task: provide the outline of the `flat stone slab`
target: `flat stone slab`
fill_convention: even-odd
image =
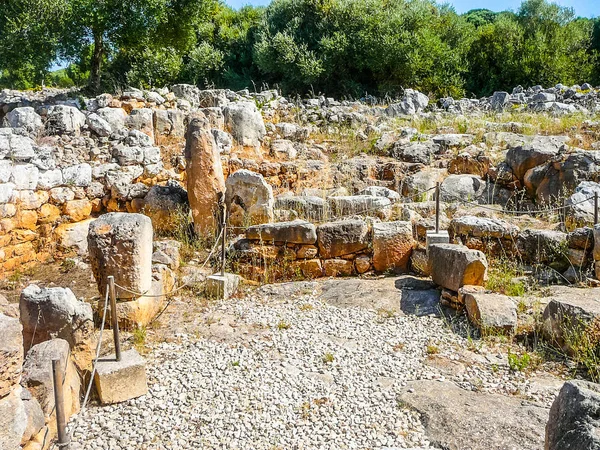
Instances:
[[[238,275],[229,273],[225,273],[224,276],[217,274],[209,276],[206,280],[205,291],[206,295],[209,297],[221,299],[227,299],[233,295],[237,289],[240,279]]]
[[[421,414],[427,436],[435,447],[451,450],[487,450],[491,449],[508,450],[516,449],[525,450],[538,450],[544,448],[545,426],[549,416],[549,409],[533,405],[518,398],[494,394],[480,393],[464,390],[449,382],[422,380],[409,382],[399,395],[400,402],[407,407],[415,409]]]
[[[296,220],[292,221],[257,225],[249,227],[246,231],[246,235],[247,239],[256,240],[260,240],[268,242],[282,242],[302,244],[315,244],[317,240],[316,228],[314,224],[301,220]]]
[[[95,385],[99,395],[102,404],[109,404],[118,403],[145,395],[148,391],[147,380],[145,368],[145,360],[140,356],[136,350],[132,349],[121,353],[121,361],[116,361],[115,356],[111,355],[98,360],[96,368],[95,379]]]

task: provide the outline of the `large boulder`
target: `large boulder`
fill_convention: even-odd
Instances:
[[[391,222],[375,223],[373,226],[373,265],[375,269],[380,272],[392,271],[395,272],[407,272],[411,254],[416,245],[413,235],[412,223],[403,221]]]
[[[239,102],[229,104],[223,108],[223,112],[225,121],[225,125],[234,138],[240,145],[252,147],[260,147],[262,141],[266,133],[264,122],[261,114],[258,110],[254,102]]]
[[[509,148],[505,160],[508,165],[519,180],[523,180],[526,172],[534,167],[542,165],[559,157],[562,147],[565,143],[565,139],[560,136],[556,137],[552,136],[538,136],[530,143],[519,145]]]
[[[536,230],[528,229],[520,232],[517,237],[516,242],[518,251],[523,262],[528,263],[540,263],[547,264],[558,269],[563,265],[566,259],[564,253],[566,245],[567,234],[562,232],[550,230]]]
[[[418,91],[411,89],[406,89],[404,92],[404,96],[400,102],[389,105],[385,111],[388,116],[393,117],[399,117],[407,115],[413,115],[423,111],[427,106],[429,102],[429,98],[424,94]]]
[[[600,195],[600,184],[592,181],[582,181],[575,189],[575,191],[567,200],[565,205],[570,206],[567,216],[567,222],[570,224],[580,225],[593,223],[594,219],[594,196],[596,193]]]
[[[543,332],[547,339],[567,351],[571,351],[581,342],[581,338],[588,331],[588,327],[594,326],[600,318],[600,288],[576,289],[560,286],[552,287],[551,294],[542,315]]]
[[[121,108],[115,108],[105,107],[97,110],[96,114],[110,125],[112,131],[116,131],[124,128],[127,115],[125,111]]]
[[[369,229],[367,223],[361,220],[353,219],[322,224],[317,227],[317,235],[318,239],[319,255],[322,259],[333,258],[346,255],[364,250],[368,248],[370,242]]]
[[[600,448],[600,417],[598,413],[600,409],[600,385],[582,380],[572,380],[565,383],[554,401],[550,410],[550,417],[546,425],[545,450],[588,450]]]
[[[473,175],[450,175],[440,184],[440,199],[445,202],[465,201],[489,203],[486,198],[487,188],[487,184],[485,180]]]
[[[68,134],[79,135],[81,128],[86,124],[86,118],[84,114],[75,107],[64,105],[56,105],[50,107],[47,114],[46,129],[49,134]]]
[[[429,247],[429,258],[431,266],[432,279],[437,284],[447,289],[457,292],[463,285],[482,285],[486,279],[487,275],[487,261],[485,256],[481,251],[469,249],[465,246],[452,244],[434,244]]]
[[[315,225],[305,221],[299,220],[295,221],[256,225],[249,227],[246,231],[246,238],[252,240],[260,240],[264,242],[276,242],[300,244],[313,244],[317,241],[316,229]]]
[[[112,128],[109,122],[96,113],[92,113],[87,116],[87,122],[88,128],[101,137],[106,137],[110,136],[112,132]]]
[[[227,211],[229,218],[229,223],[234,226],[250,225],[273,222],[274,216],[274,200],[272,188],[264,179],[262,175],[245,169],[242,169],[235,172],[228,177],[226,181],[226,201]]]
[[[4,119],[7,126],[13,128],[20,128],[25,130],[32,135],[37,135],[39,131],[43,128],[43,123],[41,118],[35,111],[33,107],[18,107],[9,112]]]
[[[465,307],[470,321],[484,333],[505,333],[511,336],[516,331],[517,323],[517,315],[516,304],[510,297],[493,293],[467,292],[464,296]]]
[[[14,133],[12,129],[8,128],[0,128],[0,159],[5,158],[15,162],[29,160],[35,156],[35,152],[33,147],[34,142],[31,138]]]
[[[52,366],[52,360],[59,359],[65,374],[63,386],[65,413],[67,419],[73,414],[79,411],[80,405],[81,382],[75,366],[69,358],[70,353],[68,341],[60,339],[53,339],[33,346],[27,354],[23,368],[23,374],[22,385],[27,388],[38,401],[45,415],[49,417],[54,414],[54,396]]]
[[[23,342],[22,327],[18,319],[10,317],[0,313],[0,332],[2,336],[0,343],[0,398],[6,395],[19,383],[21,375],[23,360]]]
[[[225,191],[225,183],[219,149],[211,132],[206,127],[206,118],[194,118],[189,125],[186,137],[186,147],[185,151],[187,167],[186,171],[188,196],[195,228],[198,233],[204,236],[214,233],[218,229],[220,213],[219,203],[223,198]]]
[[[169,180],[165,186],[157,185],[152,186],[144,198],[142,210],[144,214],[151,218],[153,227],[157,232],[173,232],[185,222],[185,219],[189,213],[189,205],[187,192],[175,181]]]
[[[89,224],[88,244],[91,266],[100,292],[103,297],[107,288],[108,276],[114,276],[115,283],[126,289],[117,288],[117,294],[119,298],[135,298],[151,289],[152,279],[152,269],[151,264],[152,254],[153,230],[150,218],[141,214],[117,213],[109,213],[101,216]]]
[[[432,156],[440,151],[440,146],[430,141],[428,142],[415,142],[405,143],[400,141],[395,143],[390,151],[390,156],[404,162],[415,163],[419,163],[427,165],[431,163]]]
[[[58,287],[42,288],[33,283],[22,291],[20,299],[20,315],[23,326],[24,343],[27,347],[57,337],[63,339],[68,342],[81,368],[89,363],[91,356],[91,337],[94,327],[92,309],[90,305],[78,300],[70,289]]]

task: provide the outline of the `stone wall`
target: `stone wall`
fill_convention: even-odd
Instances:
[[[409,262],[412,251],[416,246],[411,223],[402,221],[379,223],[368,222],[361,219],[348,219],[316,225],[300,220],[252,226],[245,231],[245,238],[236,242],[233,265],[236,271],[248,278],[259,280],[269,280],[285,278],[316,278],[324,276],[347,276],[375,272],[406,272],[409,267]]]

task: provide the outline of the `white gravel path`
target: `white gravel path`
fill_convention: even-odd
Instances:
[[[182,335],[177,343],[158,343],[147,357],[150,392],[144,397],[110,407],[90,406],[75,433],[73,449],[353,449],[430,448],[418,414],[402,407],[397,400],[397,393],[407,381],[419,379],[445,379],[433,368],[423,364],[428,344],[435,342],[443,352],[465,344],[464,340],[452,333],[442,320],[430,317],[393,316],[359,308],[339,308],[322,303],[313,294],[293,298],[271,299],[254,297],[223,302],[214,309],[215,318],[220,315],[235,316],[237,324],[257,331],[242,339],[221,341]],[[495,373],[470,368],[457,382],[466,388],[474,369],[479,390],[487,384],[491,390],[507,390],[505,383],[520,384],[520,390],[525,391],[522,381],[512,379],[505,370]]]

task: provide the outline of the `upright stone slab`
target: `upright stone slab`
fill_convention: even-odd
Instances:
[[[416,245],[413,235],[412,224],[409,222],[399,221],[391,222],[375,223],[373,226],[373,265],[375,269],[380,272],[384,272],[389,270],[397,272],[403,272],[407,271],[411,254]]]
[[[205,288],[206,297],[221,299],[225,300],[235,293],[239,284],[240,278],[237,274],[225,273],[223,276],[216,274],[207,277]]]
[[[116,283],[131,291],[138,293],[146,293],[152,288],[152,277],[153,230],[150,218],[141,214],[119,213],[109,213],[101,216],[89,224],[88,245],[91,265],[100,293],[104,297],[108,282],[108,276],[114,276]],[[138,296],[122,289],[117,289],[118,298],[134,298]]]
[[[186,139],[186,146],[185,153],[187,165],[186,170],[188,196],[195,228],[197,232],[203,235],[214,233],[218,226],[219,208],[219,200],[225,192],[225,183],[219,149],[204,117],[196,117],[189,123]]]
[[[429,255],[432,277],[433,281],[440,286],[450,290],[456,292],[464,285],[482,285],[486,279],[487,275],[487,261],[484,254],[480,251],[470,249],[466,246],[451,244],[436,244],[429,247]]]
[[[437,232],[433,230],[427,230],[426,233],[426,250],[429,255],[429,249],[431,245],[438,244],[449,244],[450,242],[449,234],[447,230],[441,230]]]

